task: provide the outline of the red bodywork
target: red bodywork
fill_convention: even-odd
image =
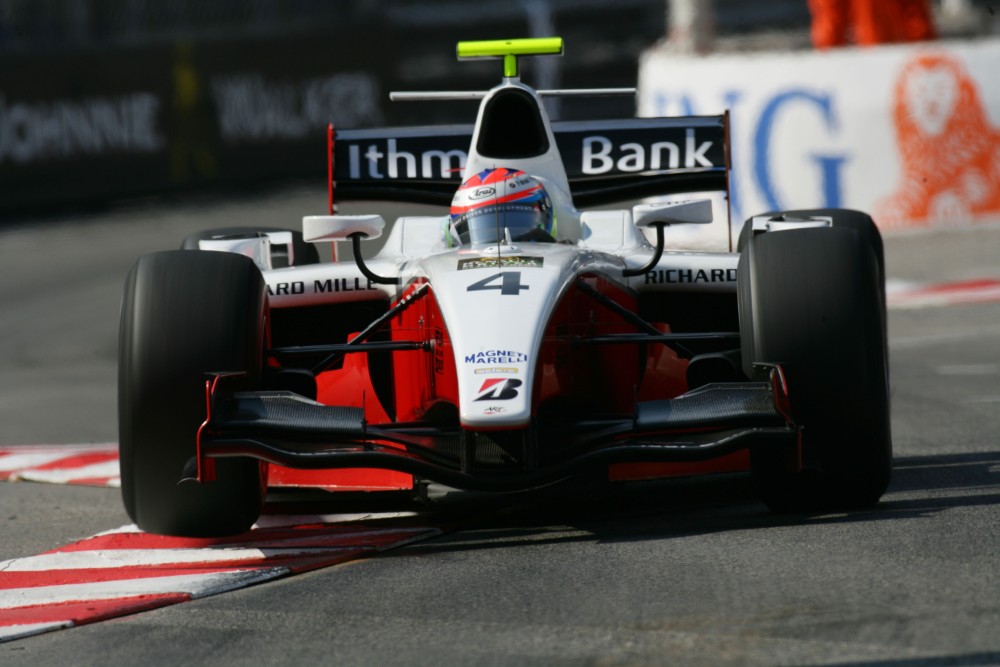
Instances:
[[[611,334],[633,333],[636,328],[574,286],[559,302],[544,333],[533,389],[533,413],[549,401],[563,401],[596,414],[631,414],[635,402],[676,397],[689,389],[685,377],[688,363],[665,345],[575,345],[574,340]],[[429,408],[442,402],[457,405],[459,400],[455,355],[447,328],[432,289],[426,297],[415,301],[391,321],[390,338],[395,341],[432,341],[430,351],[392,351],[394,409],[397,423],[421,420]],[[317,401],[329,405],[364,407],[367,423],[380,424],[393,421],[376,395],[365,354],[347,354],[342,367],[317,376]],[[270,464],[269,485],[274,486],[318,487],[344,491],[377,491],[413,489],[412,475],[383,469],[300,470]],[[609,477],[613,482],[749,470],[749,453],[743,451],[708,462],[640,463],[615,464],[609,467]],[[582,277],[589,286],[634,313],[638,302],[635,293],[599,275]],[[413,282],[400,297],[410,297],[424,283]],[[666,323],[655,323],[665,334],[671,330]]]

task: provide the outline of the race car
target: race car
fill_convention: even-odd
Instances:
[[[184,240],[181,249],[141,256],[126,279],[120,329],[119,412],[122,493],[129,516],[146,532],[183,536],[220,536],[246,532],[259,517],[269,485],[306,484],[333,490],[418,490],[428,486],[496,493],[521,492],[576,481],[585,485],[748,470],[761,500],[779,513],[870,506],[878,501],[890,480],[891,460],[883,250],[879,233],[868,214],[838,209],[767,212],[734,227],[728,217],[728,115],[552,122],[542,101],[548,96],[634,95],[634,90],[535,90],[519,80],[519,56],[562,55],[561,38],[458,43],[459,58],[501,58],[503,80],[490,90],[396,94],[395,99],[480,101],[475,125],[328,131],[330,213],[304,217],[301,230],[239,228],[208,230]],[[337,203],[346,199],[441,204],[443,214],[396,218],[378,252],[366,258],[362,245],[386,232],[382,215],[336,215]],[[349,241],[353,259],[321,262],[317,246]]]

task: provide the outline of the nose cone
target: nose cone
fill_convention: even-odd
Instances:
[[[566,279],[566,251],[555,244],[526,244],[518,246],[496,246],[480,249],[464,249],[454,254],[440,255],[429,259],[425,267],[447,327],[455,355],[460,418],[464,427],[472,429],[514,428],[527,425],[531,420],[533,380],[544,331]]]

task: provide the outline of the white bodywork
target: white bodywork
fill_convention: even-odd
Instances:
[[[656,251],[636,223],[695,224],[709,232],[712,205],[703,201],[685,201],[655,205],[641,204],[632,209],[579,212],[573,205],[565,171],[545,111],[541,113],[550,148],[542,155],[501,164],[475,151],[481,123],[477,125],[463,177],[498,166],[519,168],[541,179],[551,197],[557,218],[558,242],[449,248],[445,244],[446,217],[402,217],[395,222],[380,253],[365,264],[377,275],[399,277],[399,285],[376,284],[367,279],[354,262],[328,263],[278,269],[263,266],[272,309],[378,299],[395,301],[413,281],[427,281],[443,315],[454,350],[462,426],[472,429],[523,426],[531,420],[532,384],[538,369],[538,355],[549,318],[563,296],[581,275],[600,275],[636,292],[735,292],[738,254],[727,252],[698,252],[668,247],[656,265],[638,276],[624,276],[623,271],[646,266]],[[375,216],[311,216],[304,221],[307,240],[341,239],[353,232],[371,233],[381,220]],[[538,99],[536,92],[514,79],[509,79],[485,95],[484,103],[507,87],[518,87]],[[728,227],[728,219],[715,222]]]
[[[652,259],[654,249],[632,222],[630,210],[590,212],[581,215],[581,239],[575,243],[524,243],[431,250],[442,245],[446,217],[398,219],[382,251],[366,264],[378,275],[400,276],[402,286],[373,284],[352,262],[322,264],[265,271],[272,308],[397,298],[405,285],[423,279],[431,286],[449,333],[454,352],[460,399],[460,420],[466,428],[524,426],[531,419],[532,389],[543,334],[552,312],[564,294],[582,274],[598,274],[636,291],[735,292],[738,254],[667,251],[652,270],[635,277],[622,277],[623,269],[643,266]],[[492,377],[514,382],[517,396],[492,401],[483,397],[497,387],[487,384]],[[434,231],[434,243],[428,243],[428,234]],[[408,244],[408,238],[420,239]]]

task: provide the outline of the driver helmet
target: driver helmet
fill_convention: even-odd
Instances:
[[[466,180],[457,191],[452,201],[448,234],[449,245],[465,244],[494,243],[506,240],[508,231],[510,241],[531,241],[554,242],[556,223],[550,198],[539,180],[521,170],[501,167],[483,170]]]

